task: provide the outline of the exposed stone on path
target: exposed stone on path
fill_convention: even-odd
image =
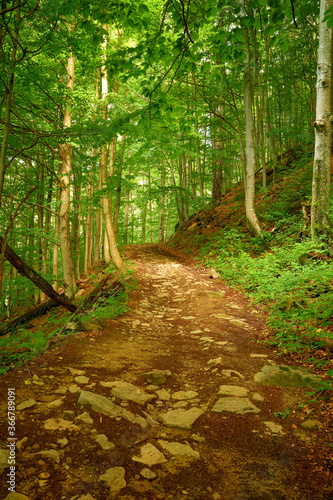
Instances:
[[[172,399],[181,400],[190,400],[195,398],[198,394],[197,392],[190,390],[186,391],[178,391],[174,393],[171,395]]]
[[[139,456],[132,456],[132,460],[149,466],[150,467],[153,465],[162,464],[167,462],[167,460],[163,454],[154,446],[150,442],[141,447]]]
[[[183,444],[178,442],[170,442],[163,440],[158,440],[159,445],[164,449],[167,451],[172,455],[179,455],[188,459],[194,460],[199,459],[200,455],[199,452],[196,451],[187,444]]]
[[[188,410],[180,409],[171,410],[166,413],[162,415],[162,421],[165,426],[172,428],[190,429],[195,421],[204,413],[204,410],[196,407],[192,407],[192,408]]]
[[[74,378],[75,383],[78,384],[82,384],[82,385],[90,383],[89,382],[89,378],[83,375],[79,375]]]
[[[110,442],[105,434],[99,434],[101,435],[97,435],[95,439],[97,443],[101,446],[101,448],[105,450],[105,451],[113,449],[115,446],[114,444]]]
[[[9,467],[8,460],[10,453],[9,449],[8,448],[6,449],[0,449],[0,473],[2,473],[5,469],[5,468]]]
[[[109,487],[111,492],[116,492],[123,488],[125,488],[127,483],[126,484],[125,477],[125,469],[122,467],[113,467],[115,468],[110,468],[106,470],[106,472],[102,475],[101,475],[99,479],[106,482],[106,483]]]
[[[308,419],[306,420],[300,424],[301,426],[302,427],[307,430],[315,430],[316,428],[320,429],[322,428],[322,424],[321,422],[317,420]]]
[[[154,371],[143,373],[139,376],[142,377],[149,379],[152,384],[163,385],[166,381],[168,376],[171,376],[171,371],[169,370],[152,370]]]
[[[303,368],[281,365],[265,365],[259,372],[254,375],[254,381],[263,385],[289,387],[315,387],[320,384],[322,380],[319,376],[312,374]]]
[[[140,473],[142,477],[143,477],[148,480],[152,480],[156,478],[157,477],[156,473],[147,468],[143,468]]]
[[[78,405],[87,406],[100,413],[106,414],[112,418],[121,417],[128,421],[132,423],[138,423],[141,427],[146,428],[148,424],[146,420],[142,417],[135,415],[129,411],[112,403],[109,399],[104,396],[98,395],[89,391],[81,390],[80,395],[78,401]]]
[[[246,397],[248,393],[247,389],[243,387],[230,385],[221,385],[219,389],[218,395],[222,395],[240,397]]]
[[[60,418],[50,418],[44,422],[44,428],[48,430],[55,430],[53,431],[60,430],[79,430],[79,427],[68,420],[67,420]]]
[[[25,401],[24,401],[17,405],[16,408],[16,409],[20,411],[26,409],[30,408],[36,405],[36,401],[34,399],[30,399]]]
[[[227,376],[225,377],[234,378],[239,378],[243,380],[245,379],[244,375],[243,375],[239,372],[235,370],[231,369],[223,369],[222,371],[221,369],[221,374]]]
[[[59,464],[60,462],[60,458],[59,454],[56,450],[52,449],[47,449],[49,450],[44,450],[37,453],[34,455],[41,455],[45,457],[49,458],[53,460]]]
[[[101,382],[101,386],[111,388],[112,395],[120,398],[125,401],[132,401],[143,406],[157,397],[154,395],[145,393],[142,389],[137,387],[130,383],[123,381],[115,381],[111,382]]]
[[[238,414],[255,413],[259,413],[260,409],[255,406],[248,398],[240,397],[225,397],[220,399],[219,399],[212,409],[211,411],[219,413],[230,412]]]
[[[212,359],[207,362],[208,365],[214,366],[221,365],[222,363],[222,357],[217,357],[219,358]]]
[[[23,494],[16,492],[10,492],[5,498],[4,500],[30,500],[30,497],[27,496]]]
[[[274,434],[285,435],[285,433],[282,426],[271,421],[265,421],[264,423],[267,428]]]
[[[79,420],[83,422],[84,423],[89,424],[93,424],[93,420],[88,412],[85,412],[75,418],[75,420]]]

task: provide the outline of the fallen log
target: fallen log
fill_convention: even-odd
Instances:
[[[11,321],[5,324],[0,330],[0,336],[2,336],[9,332],[18,325],[26,323],[31,320],[37,317],[41,316],[53,308],[61,306],[58,302],[51,300],[43,303],[37,306],[31,308],[23,314],[15,318]]]
[[[77,307],[63,295],[58,294],[48,282],[28,265],[20,258],[7,243],[5,246],[5,258],[17,269],[19,273],[26,277],[36,285],[40,289],[52,300],[53,300],[64,307],[71,312],[76,312]],[[0,254],[1,252],[4,240],[2,236],[0,236]]]

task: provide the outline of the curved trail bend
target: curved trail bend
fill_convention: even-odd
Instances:
[[[123,500],[329,500],[330,486],[321,483],[314,470],[311,443],[317,431],[304,431],[298,405],[304,400],[306,389],[262,386],[253,377],[265,365],[279,364],[272,351],[256,343],[254,335],[264,327],[264,321],[246,299],[217,280],[210,279],[207,273],[176,259],[156,245],[136,245],[127,250],[134,263],[139,287],[130,294],[129,311],[100,331],[69,338],[68,342],[19,370],[12,370],[1,379],[1,435],[6,437],[6,390],[14,385],[18,404],[17,415],[17,436],[19,443],[17,454],[16,491],[30,499],[105,500],[116,498]],[[0,498],[6,498],[6,468],[2,474]],[[273,415],[278,412],[285,416],[286,408],[290,414],[285,420]],[[0,449],[4,450],[6,442],[2,437]]]

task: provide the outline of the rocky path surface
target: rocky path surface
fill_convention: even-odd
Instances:
[[[316,473],[313,456],[320,421],[306,419],[299,409],[305,401],[306,386],[315,385],[319,380],[307,372],[280,366],[272,352],[255,342],[255,335],[264,325],[259,313],[241,296],[224,286],[220,280],[210,278],[208,274],[172,257],[158,246],[133,246],[129,255],[134,261],[139,287],[130,294],[129,311],[100,331],[69,338],[67,343],[47,353],[20,370],[13,370],[1,378],[0,472],[1,480],[0,498],[10,500],[44,499],[97,500],[119,499],[126,500],[328,500],[333,497],[331,486]],[[16,400],[16,427],[15,470],[7,469],[11,450],[8,446],[7,400],[8,388],[14,388]],[[14,480],[16,494],[8,491],[10,479]]]

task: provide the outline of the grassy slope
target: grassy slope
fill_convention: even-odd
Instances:
[[[304,364],[325,374],[325,388],[329,390],[333,367],[330,349],[333,344],[332,324],[333,312],[333,278],[332,249],[324,244],[314,245],[308,235],[308,231],[303,231],[304,221],[301,203],[311,200],[312,156],[298,147],[285,153],[282,163],[277,168],[276,183],[263,190],[258,174],[256,203],[258,216],[265,232],[265,239],[253,238],[246,229],[244,209],[244,191],[241,184],[225,195],[219,206],[208,207],[191,217],[186,226],[176,233],[169,244],[173,248],[196,256],[200,262],[219,271],[223,279],[245,292],[251,300],[265,308],[268,314],[267,336],[263,341],[275,346],[285,361]]]

